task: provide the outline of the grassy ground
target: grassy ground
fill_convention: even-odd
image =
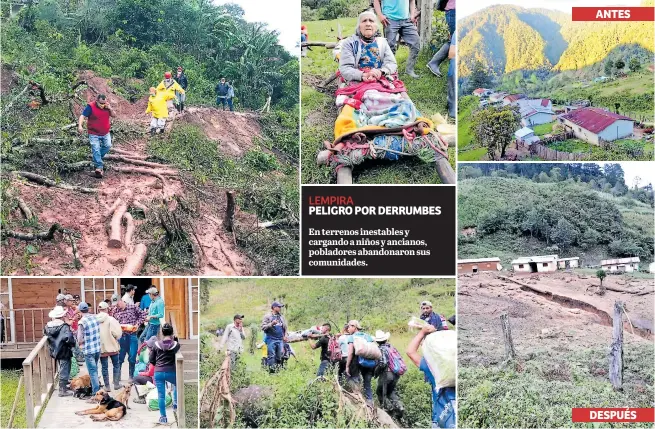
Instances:
[[[198,385],[189,383],[184,385],[185,401],[185,412],[186,428],[194,428],[198,427]]]
[[[557,427],[652,427],[652,423],[602,423],[576,424],[571,421],[571,407],[651,407],[653,398],[653,345],[624,345],[624,389],[620,392],[614,391],[604,375],[599,375],[599,369],[607,365],[607,348],[581,350],[568,354],[564,371],[555,372],[548,351],[538,353],[513,367],[504,368],[464,365],[459,366],[458,378],[459,386],[458,423],[460,427],[513,427],[534,428]]]
[[[209,298],[206,309],[201,312],[201,385],[213,374],[220,365],[224,355],[216,352],[214,332],[217,326],[225,326],[237,311],[245,314],[244,324],[247,328],[244,353],[238,366],[232,376],[232,391],[249,386],[260,386],[272,390],[273,398],[257,421],[257,427],[366,427],[366,422],[352,417],[351,412],[339,408],[331,383],[315,382],[320,351],[311,349],[308,342],[299,342],[291,344],[297,357],[290,360],[286,369],[278,374],[271,375],[261,367],[262,350],[255,349],[253,354],[248,353],[252,334],[256,335],[256,342],[262,342],[262,333],[258,326],[264,314],[269,311],[268,304],[272,299],[282,299],[286,305],[284,313],[291,330],[300,330],[328,320],[333,326],[342,325],[347,319],[356,318],[364,325],[366,333],[381,329],[392,332],[390,342],[399,350],[408,366],[408,372],[401,377],[399,384],[399,395],[406,409],[402,427],[428,427],[430,420],[430,389],[420,372],[405,355],[405,349],[415,332],[408,330],[407,323],[411,315],[417,315],[418,304],[425,299],[431,300],[436,311],[448,317],[455,312],[454,301],[455,286],[453,280],[417,279],[289,279],[285,280],[263,279],[243,279],[239,280],[202,280],[210,285]],[[239,410],[235,427],[244,427],[249,416],[247,411]]]
[[[2,370],[0,374],[0,427],[7,428],[11,410],[18,386],[19,379],[23,371],[9,370]],[[14,419],[12,426],[17,428],[26,427],[26,413],[25,402],[24,387],[21,387]]]
[[[603,153],[603,149],[598,146],[590,144],[582,140],[575,138],[562,141],[555,142],[549,143],[546,146],[551,149],[563,152],[576,153],[588,153],[590,152]]]
[[[302,183],[334,183],[335,178],[330,169],[324,166],[318,167],[315,162],[317,152],[322,149],[324,140],[332,141],[334,137],[334,123],[337,113],[334,103],[334,85],[325,93],[318,92],[314,86],[337,70],[339,64],[333,60],[331,51],[320,47],[312,47],[307,56],[302,58],[302,85],[301,89],[302,109]],[[404,81],[409,95],[423,116],[428,118],[438,113],[446,117],[446,76],[448,65],[447,60],[440,66],[444,77],[438,78],[429,71],[426,66],[433,53],[426,49],[420,54],[416,69],[419,79],[413,79],[404,74],[408,50],[406,46],[401,46],[396,55],[400,79]],[[358,183],[441,183],[433,165],[424,163],[414,157],[394,162],[367,162],[354,169],[353,180]],[[308,29],[311,41],[335,42],[338,32],[338,23],[342,28],[342,35],[346,37],[354,33],[357,18],[342,18],[337,20],[304,22]],[[449,151],[451,165],[455,165],[454,148]]]
[[[468,150],[458,153],[458,161],[476,161],[483,160],[488,152],[486,148],[481,147],[477,148]]]
[[[544,135],[552,132],[554,123],[544,123],[546,124],[542,124],[535,126],[532,127],[533,131],[536,136],[542,136]]]

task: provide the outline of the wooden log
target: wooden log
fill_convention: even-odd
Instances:
[[[120,197],[118,197],[109,209],[104,212],[103,217],[107,218],[108,217],[113,214],[120,204],[123,202]]]
[[[23,199],[19,197],[17,197],[18,206],[24,216],[27,220],[32,219],[33,215],[29,207]]]
[[[49,240],[53,239],[55,232],[63,230],[61,226],[57,223],[51,225],[48,231],[41,232],[37,233],[25,233],[19,232],[3,229],[1,234],[3,238],[13,238],[22,240],[26,241],[43,240]]]
[[[327,49],[334,49],[337,45],[337,43],[333,42],[302,42],[300,47],[309,47],[311,46],[324,47]]]
[[[23,382],[23,376],[20,376],[19,381],[14,400],[10,414],[9,420],[7,426],[7,428],[12,428],[13,423],[15,415],[15,412],[18,400]]]
[[[456,184],[457,179],[454,171],[452,167],[446,158],[442,157],[438,157],[436,161],[436,169],[439,176],[443,184]]]
[[[616,301],[614,305],[613,320],[613,338],[610,350],[610,360],[609,375],[611,384],[615,390],[622,390],[623,374],[623,326],[622,315],[623,303],[620,301]]]
[[[13,173],[26,179],[34,182],[40,184],[50,187],[55,187],[63,189],[76,191],[84,193],[98,193],[98,189],[89,188],[63,183],[58,183],[53,180],[41,175],[29,172],[21,171],[17,171]]]
[[[516,354],[513,342],[509,320],[508,314],[505,312],[500,316],[503,335],[505,346],[505,354],[508,361],[514,360],[516,358]]]
[[[126,156],[113,154],[108,154],[102,159],[108,160],[112,160],[130,164],[154,168],[162,168],[166,169],[170,167],[169,165],[155,163],[137,159],[133,159]]]
[[[226,191],[227,202],[226,207],[226,212],[223,224],[225,228],[228,232],[232,232],[234,228],[234,219],[236,208],[236,204],[233,191]]]
[[[135,246],[134,251],[127,259],[122,272],[120,275],[122,276],[129,277],[135,276],[139,274],[143,267],[147,256],[147,247],[144,243],[140,243]]]
[[[123,243],[122,228],[122,219],[127,210],[129,203],[132,198],[132,191],[129,189],[125,189],[121,194],[120,198],[121,202],[114,211],[110,224],[110,235],[108,247],[115,248],[121,248]]]
[[[334,72],[331,76],[319,83],[318,87],[320,88],[324,88],[337,78],[339,76],[337,72]]]
[[[147,214],[148,208],[140,201],[135,199],[134,201],[133,199],[131,206],[135,208],[137,208],[143,211],[145,216],[146,212]]]
[[[352,174],[352,169],[351,167],[343,166],[337,172],[337,184],[351,184],[353,183]]]
[[[124,239],[124,244],[126,248],[130,251],[132,251],[132,238],[134,233],[135,227],[132,215],[128,211],[123,214],[126,224],[126,229]]]
[[[156,177],[165,176],[177,176],[178,172],[174,170],[157,170],[145,168],[133,167],[128,167],[112,166],[111,169],[119,172],[140,174],[151,175]]]

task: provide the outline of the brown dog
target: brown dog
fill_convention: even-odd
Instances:
[[[116,421],[121,419],[126,413],[126,406],[122,403],[113,398],[106,392],[99,392],[94,397],[103,396],[99,404],[94,408],[76,412],[75,415],[90,415],[91,419],[95,421],[109,420]]]
[[[74,391],[74,396],[81,399],[91,396],[92,393],[91,388],[91,380],[89,374],[72,378],[70,385],[70,389]]]
[[[115,396],[116,400],[126,405],[127,408],[130,408],[128,403],[131,393],[132,388],[134,384],[132,383],[128,383],[122,387]]]

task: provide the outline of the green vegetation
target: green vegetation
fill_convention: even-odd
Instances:
[[[323,148],[323,141],[334,141],[334,122],[337,116],[337,112],[334,102],[334,86],[330,86],[324,94],[316,90],[316,85],[336,71],[339,64],[334,61],[331,50],[320,47],[312,47],[307,56],[302,59],[302,84],[301,88],[302,106],[302,183],[329,183],[335,180],[331,170],[325,167],[316,165],[316,153]],[[442,12],[435,11],[435,29],[430,49],[422,50],[415,68],[421,79],[412,79],[404,74],[408,50],[406,46],[399,47],[396,57],[398,63],[399,77],[407,85],[407,92],[423,116],[428,118],[437,113],[447,117],[446,98],[446,78],[437,78],[425,67],[435,51],[448,37]],[[439,178],[432,164],[427,164],[416,158],[408,158],[393,162],[367,162],[356,167],[353,172],[353,180],[358,183],[439,183]],[[342,29],[342,36],[347,37],[354,33],[356,18],[345,17],[339,19],[312,21],[302,21],[308,30],[310,41],[336,42],[339,25]],[[448,60],[441,65],[441,72],[445,77],[448,67]],[[451,165],[455,165],[454,148],[449,150]]]
[[[471,128],[476,140],[481,146],[486,148],[488,156],[490,160],[503,159],[505,158],[506,149],[515,138],[514,133],[520,126],[520,122],[521,118],[517,107],[509,105],[508,106],[496,107],[493,106],[477,110],[472,115]]]
[[[368,333],[380,329],[392,332],[390,342],[401,352],[408,367],[408,372],[400,378],[399,394],[405,406],[405,415],[400,427],[429,427],[431,406],[430,388],[419,371],[405,355],[404,350],[415,332],[408,331],[407,322],[411,316],[418,316],[420,301],[428,299],[434,304],[435,311],[448,317],[454,313],[455,284],[452,280],[418,279],[302,279],[284,280],[262,279],[242,279],[238,280],[203,280],[200,288],[209,287],[209,302],[201,317],[201,345],[200,374],[201,386],[219,367],[225,354],[216,353],[214,331],[232,321],[232,316],[238,312],[245,313],[244,323],[248,328],[247,335],[257,334],[256,342],[261,342],[262,334],[258,327],[265,313],[269,312],[268,303],[274,299],[281,299],[286,305],[284,313],[291,330],[301,330],[313,325],[327,321],[331,323],[334,331],[340,329],[347,320],[357,318]],[[244,387],[257,385],[272,390],[273,396],[268,402],[262,401],[262,410],[248,410],[238,409],[235,427],[245,427],[248,423],[263,427],[368,427],[367,421],[356,419],[348,409],[339,410],[338,399],[331,383],[314,382],[319,362],[319,350],[312,351],[307,342],[292,343],[297,359],[291,358],[286,369],[273,376],[261,368],[261,350],[255,349],[254,354],[247,353],[250,338],[245,338],[246,349],[232,375],[232,393]],[[373,390],[377,382],[374,378]]]
[[[198,427],[198,388],[197,384],[189,383],[184,383],[185,403],[185,423],[187,428],[193,428]]]
[[[15,397],[22,371],[10,370],[1,370],[0,375],[0,427],[8,427],[8,424],[12,407]],[[12,426],[16,428],[27,427],[26,416],[26,408],[25,401],[24,386],[22,386],[19,395]]]
[[[652,186],[629,190],[622,181],[622,170],[606,166],[605,176],[585,177],[572,175],[565,164],[545,164],[545,170],[520,170],[522,166],[514,166],[511,171],[504,169],[482,172],[481,164],[476,167],[469,165],[460,168],[458,211],[460,229],[475,228],[475,235],[459,236],[459,254],[461,258],[479,257],[493,255],[506,262],[518,251],[530,250],[532,254],[549,251],[566,255],[581,255],[583,263],[592,264],[606,257],[638,256],[644,261],[652,261],[653,195]],[[517,177],[532,174],[532,179]],[[488,173],[493,177],[480,177]]]
[[[536,136],[542,136],[553,132],[553,127],[554,123],[544,123],[546,124],[542,124],[534,126],[532,128]]]
[[[471,149],[463,151],[458,152],[458,161],[475,161],[484,160],[487,154],[487,148],[474,148],[476,149]]]
[[[624,388],[622,392],[615,391],[607,380],[607,348],[596,348],[569,353],[562,360],[551,350],[535,353],[515,367],[499,368],[465,365],[460,362],[458,374],[459,393],[458,414],[458,424],[462,427],[513,427],[534,428],[557,427],[591,427],[590,424],[575,423],[571,422],[571,407],[611,407],[619,404],[623,407],[651,407],[654,392],[653,388],[654,360],[652,344],[624,344]],[[652,427],[650,423],[594,423],[592,427]]]

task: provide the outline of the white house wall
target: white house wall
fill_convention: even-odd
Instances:
[[[537,113],[523,119],[522,122],[527,127],[553,122],[553,115],[544,113]]]
[[[633,132],[633,122],[625,120],[618,120],[598,134],[603,140],[607,141],[611,141],[622,138],[632,136]]]
[[[567,119],[564,119],[564,123],[567,127],[571,129],[576,137],[589,143],[595,145],[599,145],[598,135],[577,125],[573,123]]]

